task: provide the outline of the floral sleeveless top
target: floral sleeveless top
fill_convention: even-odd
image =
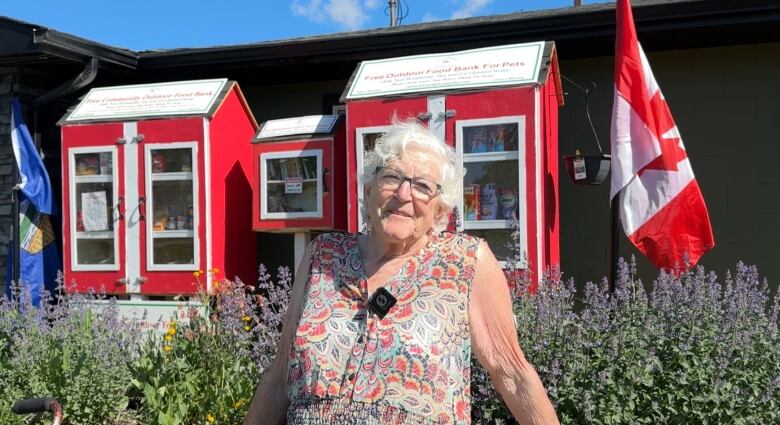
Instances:
[[[398,301],[383,319],[367,310],[367,282],[360,255],[357,234],[333,233],[320,236],[312,244],[310,273],[301,316],[290,352],[288,367],[288,386],[291,403],[288,412],[288,424],[337,424],[341,425],[418,424],[470,424],[470,339],[468,321],[468,301],[479,239],[467,235],[446,233],[434,236],[427,246],[407,261],[384,286]]]

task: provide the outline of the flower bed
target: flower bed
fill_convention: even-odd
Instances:
[[[626,424],[632,423],[777,423],[780,406],[780,338],[778,334],[778,296],[771,303],[766,283],[761,281],[755,268],[740,264],[722,280],[701,268],[678,276],[662,272],[654,282],[645,284],[634,275],[629,264],[622,263],[613,295],[606,281],[585,284],[578,293],[574,281],[564,281],[559,273],[550,273],[533,296],[527,293],[528,281],[514,272],[515,307],[520,341],[529,360],[536,366],[563,423]],[[64,404],[65,424],[241,424],[259,376],[274,356],[291,283],[289,269],[281,268],[275,282],[261,265],[258,284],[250,288],[240,282],[220,281],[211,294],[203,294],[206,314],[194,310],[187,321],[172,322],[165,333],[143,333],[138,326],[120,319],[116,306],[93,295],[63,295],[43,309],[34,309],[22,293],[22,309],[16,309],[9,301],[0,302],[0,424],[22,424],[24,418],[10,414],[12,400],[37,396],[54,396]],[[475,364],[472,382],[474,424],[511,423],[511,418],[495,395],[485,373]]]
[[[677,276],[662,272],[652,283],[646,284],[636,277],[632,265],[621,262],[614,293],[610,293],[608,282],[588,283],[579,292],[573,280],[563,281],[559,272],[548,275],[535,296],[526,295],[527,282],[518,280],[514,306],[519,337],[527,358],[534,364],[563,423],[611,424],[666,423],[691,424],[764,424],[780,422],[780,339],[778,333],[779,296],[770,299],[767,283],[760,280],[756,268],[740,263],[722,279],[700,267]],[[484,373],[477,368],[472,385],[474,403],[472,413],[474,424],[506,422],[511,417],[497,399]]]

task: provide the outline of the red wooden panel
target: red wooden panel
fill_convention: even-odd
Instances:
[[[255,143],[253,151],[254,171],[253,181],[258,189],[254,191],[253,202],[253,229],[259,231],[273,231],[301,229],[305,230],[314,229],[330,229],[334,228],[333,213],[333,198],[335,190],[344,190],[334,187],[333,150],[333,138],[326,139],[285,141],[281,142],[271,142]],[[264,189],[260,183],[260,176],[265,172],[264,165],[260,160],[261,154],[273,152],[290,152],[291,156],[303,150],[320,150],[322,154],[322,165],[323,169],[327,168],[329,172],[325,173],[322,203],[323,214],[321,218],[261,219],[262,198],[261,193]]]
[[[544,194],[543,215],[544,221],[546,254],[545,265],[551,267],[560,266],[559,203],[559,170],[558,147],[558,110],[559,106],[555,83],[556,73],[550,73],[544,86],[541,91],[543,108],[542,116],[544,120],[542,125],[543,131],[546,160],[543,180],[544,184]]]
[[[124,219],[113,223],[118,230],[118,238],[113,242],[119,246],[118,271],[73,271],[72,266],[72,258],[75,253],[71,252],[71,238],[76,237],[70,224],[71,220],[69,204],[71,197],[76,195],[69,192],[70,178],[69,149],[77,147],[111,147],[117,150],[117,164],[113,165],[115,178],[118,179],[118,196],[123,197],[125,191],[123,175],[121,171],[124,167],[124,153],[122,149],[117,147],[116,140],[123,136],[123,123],[109,123],[105,124],[74,125],[62,127],[62,189],[63,263],[64,283],[69,291],[84,293],[90,291],[115,294],[126,293],[126,288],[123,282],[125,275],[125,260],[126,256]]]
[[[155,271],[149,270],[146,248],[148,235],[146,225],[141,226],[139,251],[136,255],[140,255],[140,273],[146,280],[141,286],[141,293],[147,295],[166,295],[189,294],[197,292],[197,286],[193,272],[198,269],[202,270],[206,268],[205,207],[205,193],[206,189],[205,168],[203,149],[203,118],[186,118],[182,119],[171,119],[138,121],[137,132],[144,135],[144,140],[139,147],[138,156],[138,190],[139,196],[145,196],[148,200],[150,194],[146,194],[145,179],[145,153],[144,144],[159,143],[184,142],[198,142],[197,164],[192,171],[198,175],[199,186],[195,202],[199,205],[200,216],[197,229],[194,229],[199,238],[200,255],[197,265],[193,270],[179,271]]]
[[[211,183],[210,190],[211,232],[209,243],[212,253],[211,264],[220,270],[219,277],[223,276],[232,279],[238,276],[246,283],[253,283],[257,278],[256,251],[256,235],[252,231],[252,138],[256,130],[254,123],[235,89],[227,96],[209,125],[210,140],[209,144]]]

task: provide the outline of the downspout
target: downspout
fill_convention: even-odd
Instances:
[[[93,82],[97,75],[99,67],[99,61],[95,58],[91,58],[82,72],[72,79],[63,83],[60,85],[36,98],[33,102],[33,131],[36,147],[39,147],[37,128],[37,113],[40,106],[50,102],[87,86]]]

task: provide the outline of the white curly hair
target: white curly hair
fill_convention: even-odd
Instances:
[[[462,179],[464,172],[458,165],[458,159],[455,151],[428,128],[415,120],[398,121],[394,119],[390,129],[376,140],[374,150],[366,153],[363,162],[363,168],[360,172],[359,179],[364,186],[371,184],[377,168],[386,166],[389,162],[401,159],[410,149],[434,156],[437,160],[432,163],[440,164],[441,186],[441,203],[446,211],[435,225],[435,230],[439,232],[445,230],[447,226],[449,213],[453,210],[462,195]],[[364,222],[368,223],[367,211],[362,211]]]

